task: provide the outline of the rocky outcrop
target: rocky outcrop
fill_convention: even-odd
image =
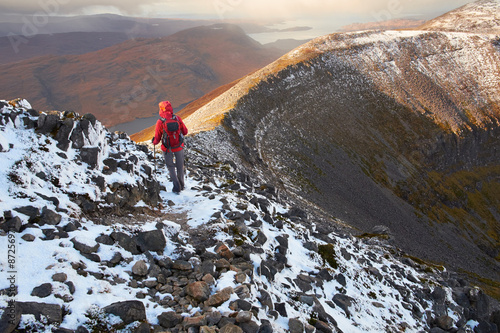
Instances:
[[[91,113],[80,116],[74,112],[44,112],[40,113],[32,109],[27,109],[18,108],[3,112],[0,122],[0,126],[9,123],[29,129],[34,129],[36,133],[52,137],[61,151],[59,155],[64,158],[68,158],[68,148],[76,152],[75,163],[85,163],[89,170],[93,170],[92,182],[99,187],[103,194],[101,202],[107,204],[115,213],[130,210],[141,201],[155,207],[159,202],[160,185],[153,177],[153,171],[149,163],[141,162],[137,156],[140,152],[145,154],[147,160],[154,158],[147,147],[133,144],[125,133],[109,133]],[[112,174],[118,172],[125,172],[139,178],[135,184],[106,183],[103,176]],[[82,209],[85,214],[92,215],[96,214],[98,201],[91,202],[84,196],[76,195],[74,200]],[[47,209],[39,213],[34,213],[33,219],[40,219],[42,224],[47,223],[57,225],[57,217],[52,210]],[[49,175],[42,172],[36,174],[41,180],[51,182],[57,186],[57,174]],[[51,202],[58,206],[57,198],[49,198]],[[127,147],[118,147],[122,142],[126,142]],[[37,149],[43,152],[45,148],[41,146]],[[114,151],[117,147],[119,151]]]

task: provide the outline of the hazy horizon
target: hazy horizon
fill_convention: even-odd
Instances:
[[[438,2],[430,0],[424,0],[417,2],[413,0],[354,0],[348,3],[341,1],[313,0],[209,0],[169,0],[165,1],[147,0],[138,3],[134,0],[24,0],[20,2],[16,0],[4,0],[0,6],[0,22],[13,22],[31,24],[36,26],[49,24],[51,18],[59,16],[93,15],[98,14],[114,14],[134,17],[229,21],[235,23],[255,22],[275,30],[267,33],[251,34],[251,37],[264,44],[283,39],[307,40],[323,35],[336,32],[344,26],[356,23],[379,22],[396,19],[415,19],[424,20],[431,19],[473,1],[465,0],[455,1],[447,0]],[[296,26],[311,28],[298,31],[285,31]]]

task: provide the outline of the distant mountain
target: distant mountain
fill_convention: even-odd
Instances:
[[[8,97],[27,96],[37,108],[65,110],[79,110],[83,113],[93,112],[107,127],[133,120],[138,117],[145,117],[157,114],[157,102],[168,99],[178,108],[202,96],[208,92],[256,70],[276,59],[283,52],[266,48],[246,35],[242,29],[233,25],[213,25],[188,29],[164,38],[150,39],[134,39],[102,50],[81,55],[67,56],[48,56],[0,66],[1,90]]]
[[[196,27],[222,23],[234,23],[230,21],[209,20],[148,18],[132,17],[110,14],[70,16],[50,16],[49,20],[40,24],[31,17],[18,15],[5,15],[0,12],[0,64],[19,61],[39,56],[54,55],[82,54],[99,50],[117,44],[126,40],[138,38],[159,38],[168,36],[180,31]],[[267,23],[259,23],[239,20],[237,24],[248,34],[276,31],[264,25]],[[307,27],[293,27],[291,31],[310,29]],[[295,43],[294,47],[286,49],[284,53],[301,44]],[[273,44],[267,46],[274,48]]]
[[[71,16],[50,16],[45,24],[36,24],[31,17],[27,16],[13,15],[0,15],[0,36],[16,35],[23,36],[29,40],[32,36],[44,34],[55,34],[73,32],[113,32],[125,34],[130,38],[150,38],[167,36],[179,31],[203,25],[217,24],[217,20],[191,20],[130,17],[110,14]]]
[[[318,38],[294,50],[263,69],[240,80],[237,84],[184,119],[192,133],[199,133],[192,138],[205,154],[233,161],[244,171],[282,185],[282,190],[302,201],[305,207],[313,207],[359,230],[359,234],[370,233],[375,226],[383,225],[389,229],[396,245],[413,255],[441,263],[486,279],[492,293],[499,297],[500,255],[500,231],[497,226],[500,216],[500,170],[498,164],[500,157],[500,41],[497,36],[461,33],[409,31],[388,31],[335,34]]]
[[[425,30],[452,31],[459,32],[464,32],[487,33],[496,34],[500,33],[500,0],[480,0],[475,2],[470,3],[427,22],[418,29]]]
[[[271,43],[264,44],[265,47],[274,48],[279,49],[286,53],[294,49],[295,48],[300,46],[304,44],[310,40],[305,40],[285,39],[280,39],[276,41]]]
[[[3,64],[20,61],[41,56],[52,55],[76,55],[96,51],[111,46],[116,45],[131,38],[124,33],[118,32],[74,32],[70,33],[61,33],[49,35],[37,35],[27,39],[22,36],[10,37],[0,37],[0,64]]]

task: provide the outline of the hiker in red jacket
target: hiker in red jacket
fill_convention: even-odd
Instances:
[[[169,101],[163,101],[159,103],[159,111],[160,119],[157,120],[155,131],[155,135],[152,140],[152,144],[156,145],[160,142],[162,142],[161,148],[170,177],[173,183],[173,192],[177,194],[184,189],[184,137],[188,132],[187,128],[180,117],[173,114],[173,109]]]

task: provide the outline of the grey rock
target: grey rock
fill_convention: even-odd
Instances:
[[[332,298],[333,302],[343,310],[346,314],[346,315],[350,316],[349,306],[350,307],[351,307],[353,302],[354,302],[354,299],[346,295],[342,294],[337,294]]]
[[[112,239],[113,239],[124,249],[132,254],[140,254],[140,250],[139,252],[138,247],[137,241],[125,233],[121,232],[114,232],[110,235]]]
[[[61,222],[62,216],[54,211],[49,209],[45,206],[42,210],[39,224],[42,225],[48,224],[49,225],[57,225]]]
[[[92,245],[88,245],[78,241],[76,238],[72,238],[71,241],[74,245],[74,248],[79,251],[83,254],[91,254],[96,252],[99,248],[99,243],[94,244]]]
[[[436,319],[436,325],[440,328],[446,331],[450,330],[454,325],[453,320],[452,318],[447,315],[444,315],[437,318]]]
[[[52,276],[52,280],[56,282],[65,282],[67,279],[67,274],[65,273],[56,273]]]
[[[69,137],[74,130],[74,120],[72,119],[63,119],[65,120],[61,122],[61,126],[58,129],[55,136],[56,141],[58,141],[57,146],[60,150],[67,151],[70,145],[70,139]]]
[[[106,245],[113,245],[114,243],[114,241],[110,236],[106,235],[101,235],[97,237],[96,237],[95,241],[98,243],[100,243]]]
[[[265,323],[261,325],[258,331],[258,333],[273,333],[274,331],[270,323]]]
[[[80,149],[80,155],[82,162],[87,163],[91,169],[95,169],[97,167],[99,154],[100,152],[100,148],[98,147],[84,147]]]
[[[241,311],[237,314],[236,318],[236,322],[239,323],[244,323],[248,322],[252,320],[252,316],[253,316],[252,312],[248,311]]]
[[[32,223],[36,221],[37,221],[40,216],[40,212],[39,208],[32,206],[25,206],[21,207],[13,208],[15,209],[13,210],[24,215],[27,215],[29,219],[28,218],[28,222]]]
[[[145,261],[143,260],[139,260],[134,264],[132,268],[132,272],[134,275],[141,276],[146,276],[148,273],[148,267]]]
[[[129,324],[136,321],[146,321],[146,313],[144,304],[140,301],[124,301],[122,302],[118,302],[107,306],[102,310],[106,313],[112,314],[116,316],[120,317],[125,324]]]
[[[165,312],[161,314],[157,317],[160,325],[165,328],[172,328],[181,323],[182,323],[183,319],[182,315],[176,313],[171,311],[167,312]]]
[[[250,322],[238,323],[238,326],[242,329],[244,333],[258,333],[259,329],[260,329],[260,325],[253,321],[248,321]]]
[[[496,324],[483,320],[479,320],[479,324],[474,328],[474,333],[496,333],[498,332],[498,328]]]
[[[30,314],[34,316],[37,321],[41,321],[43,316],[49,324],[61,323],[63,319],[63,312],[61,306],[56,304],[52,304],[32,302],[17,302],[17,304],[21,309],[21,314]]]
[[[136,240],[140,250],[142,252],[150,251],[163,253],[166,245],[166,240],[162,231],[160,230],[150,230],[152,231],[141,232],[136,236]]]
[[[252,304],[249,302],[242,299],[240,299],[233,301],[230,305],[230,309],[232,309],[234,311],[250,311],[252,308]]]
[[[5,222],[1,224],[1,229],[6,232],[20,232],[20,231],[22,227],[22,222],[20,218],[16,216],[16,217],[9,219]]]
[[[37,238],[33,235],[29,234],[26,234],[21,237],[24,241],[28,242],[32,242]]]
[[[260,295],[258,296],[258,300],[259,300],[263,307],[268,309],[268,311],[274,310],[274,305],[270,295],[268,292],[262,289],[259,290]]]
[[[298,319],[293,318],[289,319],[289,329],[290,333],[303,333],[304,331],[304,324]]]
[[[58,116],[54,114],[41,114],[38,118],[37,128],[37,132],[44,134],[48,134],[56,130],[58,126],[59,120],[59,116]]]
[[[32,290],[31,295],[32,296],[43,298],[50,296],[52,292],[52,285],[49,283],[45,283],[41,285],[36,287]]]
[[[182,260],[177,260],[173,263],[172,267],[173,269],[181,271],[189,271],[193,269],[192,265],[190,262]]]

